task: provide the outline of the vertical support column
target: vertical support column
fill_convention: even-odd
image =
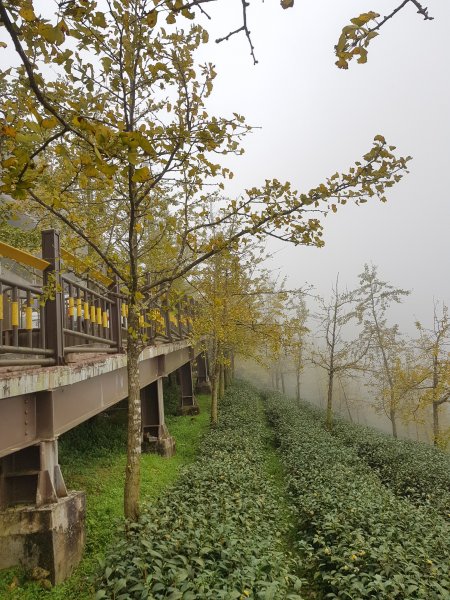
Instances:
[[[178,369],[177,373],[179,381],[181,393],[181,404],[178,413],[184,415],[192,415],[199,414],[199,408],[195,399],[193,387],[192,366],[192,362],[188,362]]]
[[[61,286],[60,271],[60,246],[59,233],[54,230],[46,230],[42,232],[42,257],[51,264],[44,272],[44,286],[50,286],[54,287],[54,299],[47,299],[44,313],[46,338],[45,341],[45,348],[53,350],[56,364],[60,365],[64,363],[64,344],[63,321],[63,298]]]
[[[211,392],[211,388],[209,378],[209,373],[207,355],[205,351],[197,356],[196,362],[197,366],[197,373],[196,390],[198,393],[202,393],[206,394]]]
[[[58,498],[68,497],[68,493],[64,482],[59,464],[58,455],[58,444],[57,439],[48,439],[40,442],[40,470],[38,477],[36,496],[36,506],[40,506],[54,502],[58,502]]]
[[[143,452],[155,452],[163,456],[168,457],[172,456],[175,451],[175,440],[171,437],[165,424],[163,393],[163,382],[161,377],[155,381],[141,389],[142,438],[143,448]]]

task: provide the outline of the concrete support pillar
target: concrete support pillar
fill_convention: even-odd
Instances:
[[[47,504],[56,502],[68,495],[59,464],[58,457],[58,441],[53,438],[28,447],[0,459],[0,510],[22,504],[32,504],[37,507]]]
[[[41,442],[0,459],[0,569],[21,564],[30,569],[38,566],[48,572],[48,577],[52,583],[59,583],[69,576],[81,559],[85,540],[85,494],[81,492],[67,492],[58,461],[58,441],[53,438]]]
[[[197,367],[197,371],[196,392],[206,394],[211,392],[211,387],[209,377],[209,373],[207,355],[206,353],[202,353],[197,356],[196,363]]]
[[[177,373],[181,394],[181,403],[179,407],[179,414],[187,415],[185,414],[193,415],[199,413],[199,408],[196,402],[193,388],[192,365],[190,361],[178,369]]]
[[[175,440],[171,437],[165,424],[164,413],[163,390],[163,383],[161,377],[154,382],[141,389],[142,432],[143,452],[155,452],[164,456],[169,457],[173,455],[175,451]]]

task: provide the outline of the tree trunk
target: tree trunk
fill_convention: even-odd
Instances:
[[[439,403],[435,402],[434,401],[432,405],[433,413],[433,442],[434,446],[439,446],[440,440],[440,435],[439,412]]]
[[[285,382],[284,373],[281,371],[280,375],[281,379],[282,389],[282,393],[284,394],[286,393]]]
[[[219,374],[219,388],[218,392],[219,400],[222,400],[224,396],[225,392],[225,372],[224,365],[220,363]]]
[[[296,375],[296,396],[297,402],[300,402],[300,372],[301,371],[297,370]]]
[[[124,500],[124,513],[126,518],[132,521],[136,521],[139,515],[140,475],[141,440],[141,406],[140,393],[139,370],[140,343],[129,335],[127,346],[128,399],[128,426],[127,449],[127,459],[125,475]],[[132,328],[136,328],[138,320],[138,315],[134,314],[135,310],[131,304],[130,308],[129,323]]]
[[[211,352],[210,376],[211,390],[211,412],[210,419],[211,425],[217,425],[218,421],[218,402],[220,379],[220,369],[218,357],[219,357],[219,345],[216,338],[212,339]]]
[[[331,431],[332,428],[332,410],[333,394],[333,390],[334,370],[331,369],[329,372],[328,383],[327,405],[326,414],[326,428]]]
[[[280,385],[280,377],[278,369],[277,368],[275,376],[276,378],[276,389],[278,392],[280,388],[279,383]]]
[[[224,367],[224,377],[225,389],[227,389],[231,383],[231,372],[229,367]]]
[[[396,413],[395,409],[391,407],[390,410],[390,418],[392,426],[392,434],[394,438],[398,438],[397,428],[396,419]]]
[[[217,380],[215,376],[211,378],[211,412],[210,421],[212,425],[217,425],[218,421],[218,399]]]

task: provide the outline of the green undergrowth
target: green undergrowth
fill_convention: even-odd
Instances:
[[[122,537],[107,556],[96,599],[133,600],[156,600],[164,598],[173,600],[240,599],[250,598],[273,599],[300,599],[301,581],[295,573],[298,566],[284,544],[290,516],[279,499],[281,482],[271,477],[268,471],[278,471],[269,442],[258,393],[243,384],[235,384],[227,392],[220,409],[219,425],[211,430],[203,439],[198,457],[156,503],[150,504],[138,523],[123,528]]]
[[[377,598],[385,600],[442,600],[450,597],[449,554],[450,527],[433,506],[416,504],[394,493],[390,487],[385,486],[374,469],[360,457],[355,449],[324,429],[322,415],[277,393],[268,393],[266,400],[267,414],[274,429],[292,501],[296,504],[296,547],[302,562],[303,573],[315,587],[315,597],[319,599],[348,598],[359,600],[366,598]]]
[[[60,437],[60,463],[68,489],[85,490],[87,507],[86,524],[86,547],[82,562],[70,579],[48,591],[39,583],[28,581],[26,573],[20,569],[10,569],[0,572],[0,600],[7,600],[85,600],[92,599],[94,595],[93,579],[105,554],[106,548],[113,543],[123,512],[123,493],[126,446],[126,408],[120,404],[117,409],[100,415]],[[209,396],[199,396],[200,414],[196,416],[177,417],[168,415],[166,421],[170,433],[176,440],[176,455],[169,460],[153,454],[142,455],[141,499],[147,503],[152,502],[179,476],[180,468],[194,461],[202,435],[209,429]]]

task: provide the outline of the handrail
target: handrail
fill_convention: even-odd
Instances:
[[[89,267],[82,259],[61,248],[58,231],[48,230],[42,232],[42,254],[46,259],[39,259],[28,253],[0,242],[0,253],[35,267],[40,266],[43,271],[43,283],[39,286],[28,283],[19,283],[0,276],[0,366],[6,366],[13,362],[17,365],[64,364],[67,354],[75,352],[104,352],[108,353],[123,352],[128,332],[128,296],[121,292],[119,284],[100,271]],[[164,341],[182,340],[191,333],[195,301],[184,296],[179,296],[170,303],[167,292],[157,298],[146,292],[139,314],[137,328],[145,344],[149,345]],[[70,271],[78,276],[71,279],[61,268],[61,259],[76,267]],[[28,359],[21,360],[20,356],[13,361],[7,354],[28,355]],[[93,290],[81,273],[88,274]],[[35,358],[41,356],[50,358]]]
[[[18,249],[3,242],[0,242],[0,255],[13,260],[20,263],[25,265],[30,266],[38,270],[44,271],[51,264],[43,259],[35,256],[32,254],[26,251]]]
[[[24,291],[30,291],[31,293],[40,294],[44,293],[41,287],[34,286],[30,284],[14,282],[0,275],[0,281],[8,287],[8,289],[15,287],[19,288]],[[4,289],[3,292],[9,291]]]
[[[74,281],[63,275],[62,274],[61,278],[64,282],[77,288],[90,295],[96,296],[98,298],[103,300],[107,300],[109,303],[114,304],[116,303],[116,300],[112,300],[109,296],[100,293],[85,286],[81,284],[76,281]]]

